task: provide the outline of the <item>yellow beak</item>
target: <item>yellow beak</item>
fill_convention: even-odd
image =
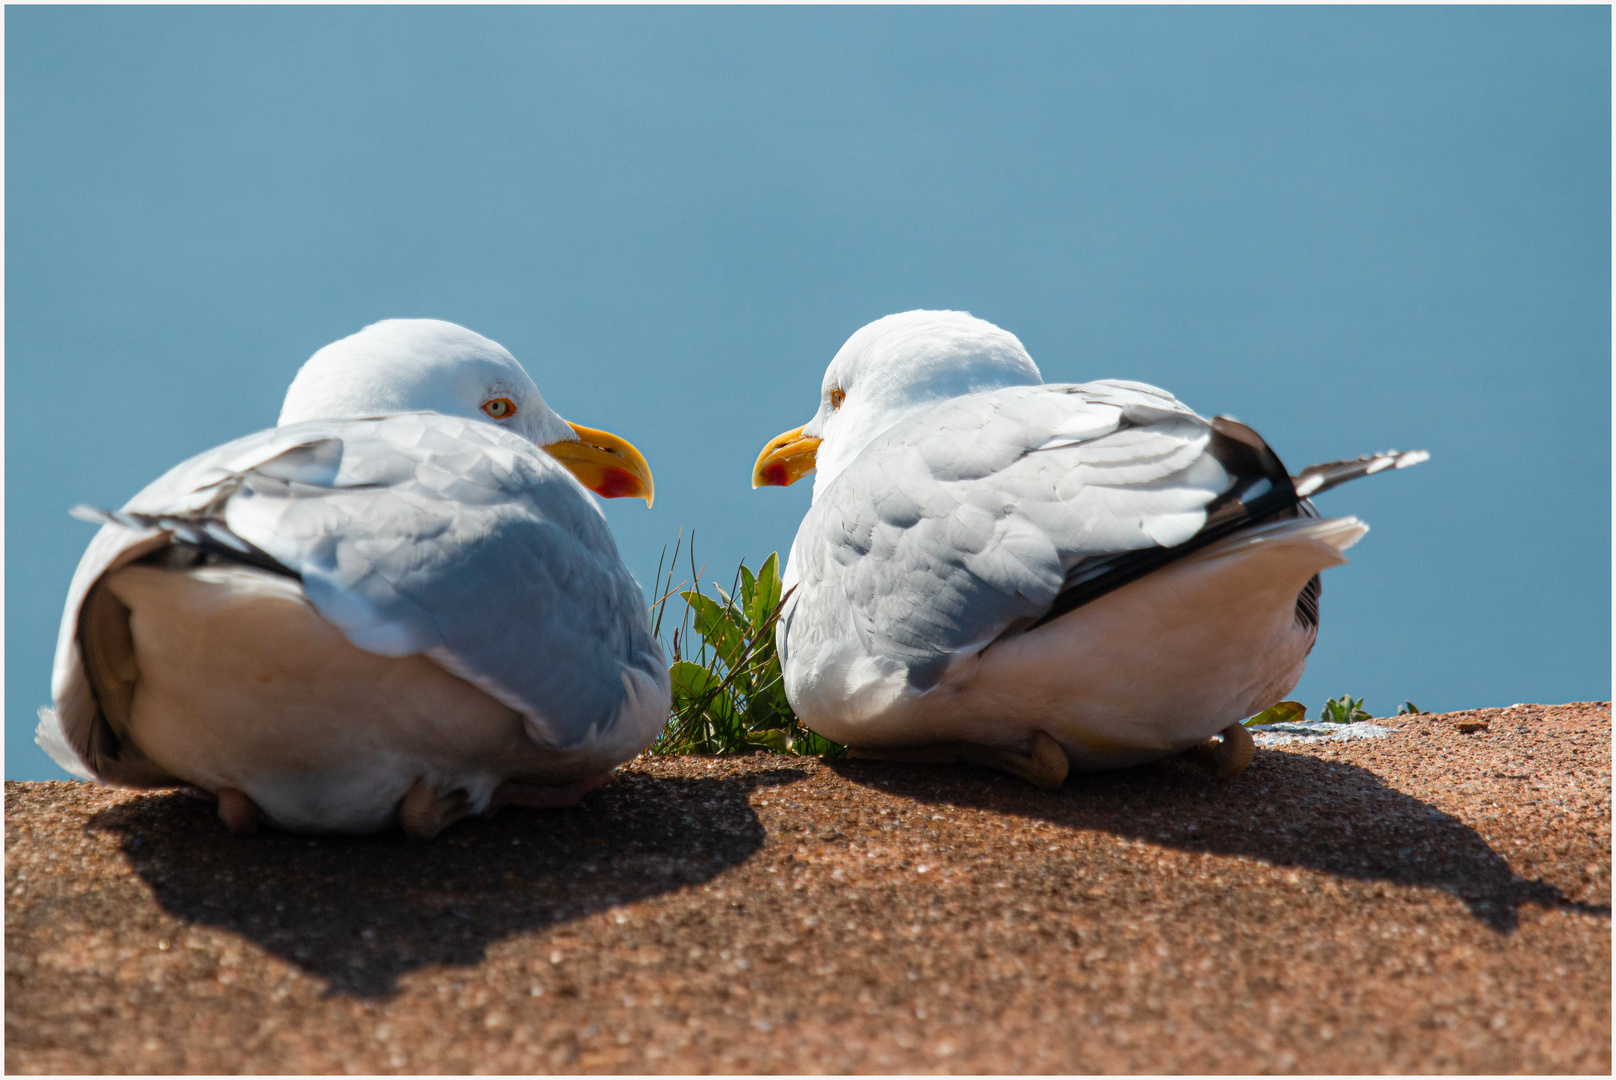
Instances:
[[[816,453],[821,439],[802,436],[802,426],[774,437],[764,448],[753,467],[752,485],[754,489],[763,486],[788,486],[814,470],[816,466]]]
[[[578,479],[586,488],[606,498],[629,497],[643,498],[649,507],[653,503],[654,485],[649,466],[642,454],[629,442],[608,432],[569,423],[578,438],[549,444],[542,447]]]

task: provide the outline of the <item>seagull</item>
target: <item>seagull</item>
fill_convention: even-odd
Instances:
[[[116,512],[77,507],[74,515],[101,523],[71,581],[55,656],[52,706],[40,710],[36,742],[74,777],[128,787],[184,786],[217,799],[219,815],[232,832],[253,832],[259,822],[306,833],[370,833],[399,824],[411,838],[429,839],[456,820],[505,805],[570,806],[653,740],[669,712],[670,682],[639,588],[625,567],[598,504],[585,493],[653,499],[652,473],[640,452],[616,435],[568,423],[550,409],[521,365],[501,345],[451,322],[393,318],[316,351],[292,381],[276,426],[207,451],[164,473]]]
[[[1015,335],[964,312],[914,311],[884,317],[858,330],[831,360],[812,421],[770,440],[755,462],[752,487],[788,485],[814,472],[813,499],[791,547],[776,635],[787,699],[806,726],[861,756],[920,762],[961,761],[996,768],[1053,790],[1070,771],[1123,767],[1182,754],[1219,776],[1233,778],[1249,764],[1254,745],[1241,721],[1280,701],[1297,684],[1318,632],[1320,571],[1346,562],[1343,553],[1368,530],[1357,517],[1321,518],[1307,498],[1349,480],[1427,460],[1426,452],[1386,453],[1310,467],[1293,477],[1254,430],[1228,417],[1204,419],[1161,388],[1123,380],[1048,385]]]

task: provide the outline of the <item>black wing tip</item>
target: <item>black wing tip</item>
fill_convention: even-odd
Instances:
[[[1308,466],[1292,479],[1297,493],[1301,498],[1314,495],[1358,478],[1389,470],[1402,469],[1428,461],[1431,455],[1427,450],[1404,451],[1390,450],[1345,460]]]

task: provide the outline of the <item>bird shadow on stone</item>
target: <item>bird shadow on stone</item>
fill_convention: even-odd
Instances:
[[[732,778],[660,778],[630,771],[589,795],[578,808],[556,811],[508,810],[456,824],[431,843],[411,843],[396,833],[367,837],[310,837],[269,830],[250,837],[231,837],[217,819],[213,805],[176,793],[155,794],[97,813],[86,828],[121,834],[121,848],[133,871],[150,885],[160,906],[180,919],[233,932],[329,983],[327,993],[381,998],[397,994],[399,977],[427,965],[478,965],[490,944],[709,880],[744,861],[764,844],[764,829],[747,801],[750,791],[803,779],[801,769],[777,769]]]
[[[1461,900],[1476,919],[1499,934],[1513,933],[1522,904],[1558,907],[1609,917],[1611,906],[1577,903],[1552,884],[1522,878],[1476,831],[1452,815],[1392,787],[1368,768],[1298,754],[1259,749],[1248,771],[1233,782],[1219,782],[1178,759],[1110,772],[1072,773],[1060,790],[1046,793],[1009,776],[966,766],[912,766],[872,760],[838,759],[828,765],[850,781],[927,803],[989,809],[1074,829],[1095,830],[1187,851],[1256,858],[1277,866],[1310,869],[1345,879],[1443,889]]]

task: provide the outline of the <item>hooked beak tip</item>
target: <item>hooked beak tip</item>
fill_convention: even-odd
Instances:
[[[821,440],[811,436],[804,436],[800,427],[783,433],[768,442],[755,462],[752,478],[753,489],[765,486],[788,486],[815,470],[817,453]]]

